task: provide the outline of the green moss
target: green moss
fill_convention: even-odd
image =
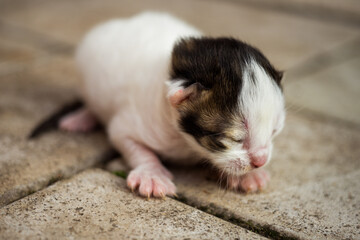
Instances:
[[[113,171],[112,173],[117,176],[122,178],[125,179],[127,178],[127,173],[124,171]]]
[[[31,189],[27,191],[26,196],[30,195],[36,192],[35,190]]]

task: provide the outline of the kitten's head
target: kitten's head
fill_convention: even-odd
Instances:
[[[283,129],[285,114],[281,83],[282,73],[277,71],[273,67],[260,51],[240,41],[229,38],[187,38],[178,42],[173,49],[171,67],[171,78],[169,85],[168,97],[171,104],[179,113],[178,125],[188,138],[192,139],[197,148],[217,167],[228,174],[235,175],[240,175],[254,168],[261,167],[270,160],[272,149],[272,139]]]

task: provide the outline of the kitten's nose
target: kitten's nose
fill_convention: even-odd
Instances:
[[[262,166],[266,163],[268,156],[269,155],[264,154],[263,155],[257,156],[251,156],[251,162],[253,166],[257,168]]]
[[[257,168],[263,166],[266,162],[268,158],[268,147],[265,146],[257,149],[251,153],[250,152],[250,157],[251,163],[253,166]]]

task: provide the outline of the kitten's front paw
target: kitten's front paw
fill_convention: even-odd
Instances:
[[[228,175],[227,182],[227,187],[230,189],[237,190],[241,190],[247,193],[255,192],[264,189],[267,185],[270,179],[270,175],[266,170],[262,169],[256,169],[239,177],[229,176]]]
[[[166,169],[162,166],[156,165],[142,165],[132,170],[127,178],[127,184],[130,189],[134,190],[138,188],[139,195],[149,198],[150,196],[159,197],[172,196],[176,194],[176,188],[174,184],[171,180],[173,175]]]

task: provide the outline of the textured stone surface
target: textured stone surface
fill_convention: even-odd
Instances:
[[[294,67],[285,72],[285,88],[289,82],[297,81],[310,76],[317,73],[344,63],[349,61],[360,57],[360,50],[358,47],[360,44],[360,34],[338,45],[333,48],[315,55],[309,59]],[[285,94],[287,94],[287,89],[285,89]]]
[[[358,31],[354,31],[352,27],[332,25],[328,23],[257,8],[252,8],[234,1],[193,1],[189,0],[183,1],[161,1],[157,0],[145,1],[134,1],[126,0],[121,2],[113,0],[101,1],[44,1],[20,1],[18,5],[14,3],[4,4],[1,12],[0,18],[16,26],[31,29],[38,33],[66,43],[76,44],[87,30],[99,22],[116,17],[127,17],[145,10],[158,10],[172,13],[184,19],[198,27],[206,33],[213,35],[228,35],[238,37],[259,47],[272,61],[275,65],[282,69],[286,69],[304,61],[308,58],[321,51],[328,50],[334,46],[356,35]]]
[[[147,200],[136,196],[126,189],[124,180],[104,171],[95,169],[86,171],[68,180],[59,182],[43,190],[0,209],[0,234],[2,239],[141,239],[182,239],[186,238],[197,239],[266,239],[256,234],[176,201],[168,198],[164,200],[156,199]]]
[[[289,82],[286,86],[286,93],[289,106],[290,105],[300,106],[320,113],[334,117],[338,119],[342,119],[360,125],[360,108],[358,103],[360,99],[360,84],[359,80],[360,72],[360,54],[358,46],[352,50],[359,52],[358,58],[353,59],[323,70],[296,81]]]
[[[282,12],[288,14],[300,16],[304,18],[310,18],[323,21],[332,24],[351,26],[355,28],[359,28],[360,20],[360,5],[359,1],[355,0],[325,0],[327,1],[319,0],[251,0],[234,0],[238,3],[247,5],[261,9],[266,9],[278,12]]]
[[[358,180],[360,173],[360,131],[356,129],[350,129],[322,121],[321,122],[290,113],[284,131],[276,141],[274,156],[268,168],[273,178],[268,188],[260,194],[252,194],[246,195],[220,189],[215,181],[207,180],[207,172],[186,170],[178,171],[176,181],[179,195],[188,203],[219,215],[226,219],[230,219],[260,229],[274,230],[286,236],[298,237],[303,239],[318,238],[356,239],[360,237],[360,223],[359,219],[360,209],[360,185]]]
[[[0,37],[0,77],[15,72],[20,71],[33,64],[43,53],[40,51],[36,51],[33,47],[26,46],[9,41]]]
[[[99,132],[88,134],[69,134],[57,132],[51,132],[37,139],[28,140],[27,137],[34,127],[65,103],[72,100],[75,94],[69,84],[63,84],[59,78],[51,79],[51,74],[39,74],[29,71],[22,71],[21,73],[4,75],[0,79],[0,202],[1,206],[34,192],[61,178],[68,177],[83,169],[93,165],[100,161],[104,153],[109,147],[106,139],[103,133]],[[41,71],[41,67],[37,71]]]
[[[330,18],[332,13],[333,15],[333,11],[341,11],[343,15],[344,14],[348,13],[349,14],[359,14],[360,12],[360,5],[359,1],[355,0],[325,0],[327,1],[319,0],[255,0],[255,2],[262,3],[269,5],[273,4],[275,6],[286,6],[290,7],[292,6],[305,10],[309,7],[316,7],[321,9],[324,11],[334,10],[329,13],[328,14]],[[236,1],[242,2],[246,2],[246,0],[238,0]]]

